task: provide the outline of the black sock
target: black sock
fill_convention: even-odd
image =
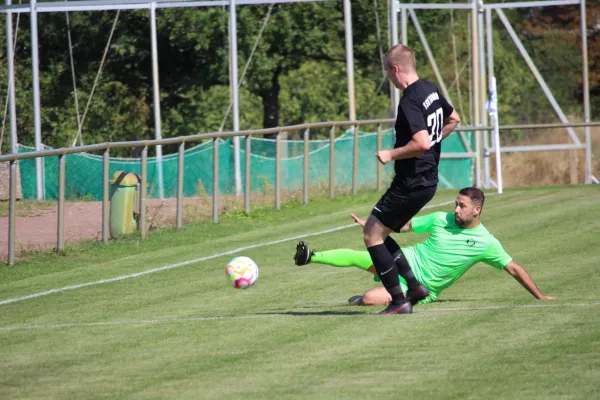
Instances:
[[[404,302],[406,298],[399,284],[398,273],[397,267],[392,256],[384,244],[372,246],[367,248],[369,252],[374,265],[383,285],[392,297],[392,304],[398,304]]]
[[[415,290],[419,288],[420,282],[416,279],[412,270],[407,260],[402,251],[400,251],[400,254],[395,258],[394,262],[398,269],[398,273],[406,280],[407,286],[409,290]]]
[[[384,244],[389,252],[393,255],[394,262],[397,267],[399,275],[405,279],[407,286],[409,290],[414,290],[418,288],[420,283],[416,279],[413,272],[404,255],[400,247],[394,239],[390,236],[388,236],[385,241]]]
[[[393,257],[395,259],[401,252],[400,246],[397,243],[392,237],[388,235],[385,240],[384,244],[389,252]]]

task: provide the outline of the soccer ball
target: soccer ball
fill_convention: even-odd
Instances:
[[[225,273],[227,280],[231,282],[233,288],[242,289],[248,288],[256,282],[259,272],[258,267],[252,259],[243,256],[233,258],[227,265],[225,269]]]

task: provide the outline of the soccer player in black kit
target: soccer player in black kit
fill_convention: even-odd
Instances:
[[[391,304],[379,314],[410,314],[415,303],[429,295],[427,288],[417,281],[399,246],[389,235],[392,231],[397,232],[430,201],[435,194],[438,182],[438,168],[442,140],[452,132],[460,121],[458,114],[441,94],[432,82],[418,78],[414,54],[408,46],[398,45],[391,48],[385,55],[385,67],[388,77],[395,87],[404,90],[399,103],[395,131],[396,140],[393,150],[383,150],[376,153],[379,162],[383,164],[394,161],[395,175],[390,187],[373,209],[364,227],[364,240],[376,270],[384,286],[392,298]],[[404,294],[399,283],[398,274],[407,281],[408,293]]]

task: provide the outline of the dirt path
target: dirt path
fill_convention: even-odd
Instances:
[[[57,239],[57,211],[55,202],[46,202],[42,204],[27,200],[28,204],[20,203],[17,207],[16,240],[16,259],[26,257],[37,250],[55,248]],[[101,240],[102,234],[102,202],[65,202],[64,233],[65,245],[85,240]],[[148,230],[176,225],[176,198],[162,199],[148,199],[146,219]],[[212,198],[207,196],[201,197],[185,197],[183,205],[183,223],[207,221],[212,221]],[[244,197],[221,195],[219,201],[219,213],[244,211]],[[8,252],[8,217],[0,217],[0,262],[7,262]],[[270,192],[266,194],[253,193],[250,200],[253,207],[270,208],[274,206],[274,194]],[[298,201],[302,199],[302,191],[281,192],[281,198],[283,202],[294,200]],[[314,194],[323,196],[328,195],[328,191],[318,189]],[[5,208],[3,216],[7,213]]]
[[[15,245],[18,258],[31,251],[56,247],[57,235],[57,214],[56,206],[28,211],[25,216],[18,216],[16,226],[16,238]],[[102,235],[102,202],[65,202],[64,235],[65,244],[86,240],[101,239]],[[147,219],[149,223],[149,230],[159,226],[175,225],[176,199],[168,199],[162,200],[150,199],[148,203]],[[0,261],[6,262],[8,257],[8,217],[0,217]]]

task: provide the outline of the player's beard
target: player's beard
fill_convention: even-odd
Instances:
[[[455,223],[458,227],[463,228],[468,224],[468,221],[467,221],[460,219],[456,214],[455,217]]]

